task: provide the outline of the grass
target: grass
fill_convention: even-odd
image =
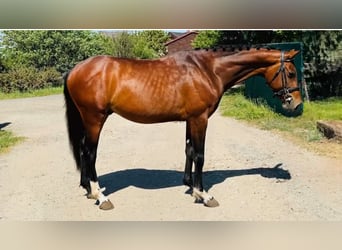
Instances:
[[[14,135],[11,131],[1,130],[0,131],[0,154],[3,153],[7,152],[9,149],[11,147],[24,140],[24,138],[22,137],[18,137]]]
[[[34,97],[52,95],[57,94],[61,94],[63,91],[63,87],[61,86],[59,87],[53,87],[42,89],[25,92],[20,92],[18,91],[10,93],[4,93],[0,91],[0,100],[11,99],[21,98]]]
[[[329,141],[317,130],[316,123],[319,120],[342,120],[342,98],[333,98],[322,101],[308,102],[304,102],[304,111],[301,116],[293,118],[283,116],[272,111],[268,106],[260,104],[257,105],[253,102],[245,98],[241,91],[239,92],[231,93],[224,96],[221,101],[220,110],[223,115],[245,121],[262,129],[274,131],[308,148],[326,155],[333,156],[337,156],[342,153],[342,146],[334,141]]]

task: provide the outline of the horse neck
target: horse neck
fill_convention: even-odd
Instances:
[[[262,49],[258,50],[254,49],[250,49],[252,50],[241,51],[234,54],[228,55],[221,54],[214,58],[214,72],[218,75],[221,80],[221,82],[224,86],[224,90],[228,88],[255,75],[264,75],[268,67],[279,62],[280,56],[280,51],[274,50],[270,50]]]

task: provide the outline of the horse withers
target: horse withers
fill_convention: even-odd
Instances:
[[[232,50],[225,48],[216,49],[185,51],[172,54],[159,59],[147,60],[117,58],[109,56],[96,56],[85,60],[76,65],[65,77],[64,93],[66,102],[66,112],[69,140],[77,168],[80,172],[80,185],[86,189],[88,197],[99,201],[99,207],[106,210],[113,208],[112,202],[103,194],[104,189],[99,186],[95,165],[100,132],[109,114],[115,113],[131,121],[148,124],[175,121],[186,121],[185,152],[186,157],[183,183],[191,188],[196,199],[203,202],[206,206],[213,207],[220,205],[215,198],[203,189],[202,178],[204,159],[205,139],[208,119],[216,110],[225,91],[234,85],[252,76],[259,75],[264,77],[276,96],[281,100],[285,109],[294,111],[302,102],[300,91],[298,86],[296,69],[292,59],[300,52],[295,50],[283,51],[266,48],[253,48],[238,50]],[[191,173],[194,164],[194,174]]]

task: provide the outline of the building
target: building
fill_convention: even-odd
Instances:
[[[171,40],[165,43],[165,45],[167,48],[168,54],[170,54],[174,53],[178,51],[187,50],[192,50],[193,48],[191,45],[192,42],[198,34],[198,32],[194,31],[189,31],[185,33],[170,33]]]

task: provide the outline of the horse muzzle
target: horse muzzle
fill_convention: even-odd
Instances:
[[[297,100],[290,94],[286,94],[282,99],[282,105],[283,109],[290,111],[296,111],[298,108],[302,103],[302,101],[301,100]]]

